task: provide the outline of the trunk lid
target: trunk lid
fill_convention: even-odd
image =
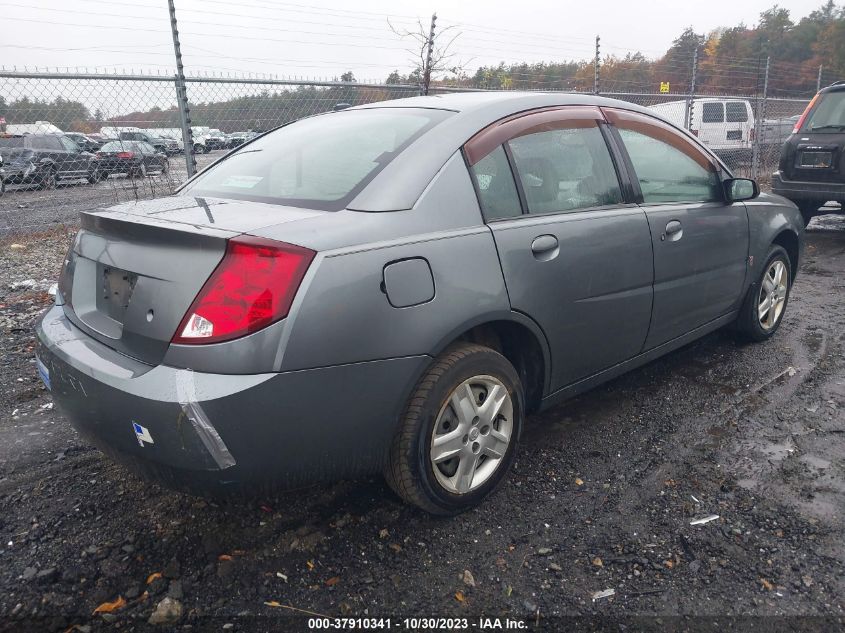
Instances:
[[[156,364],[161,361],[179,324],[196,296],[225,253],[227,240],[265,226],[308,219],[323,212],[260,204],[175,196],[163,199],[124,204],[104,210],[83,213],[81,225],[62,272],[59,288],[67,317],[92,337],[118,351],[146,363]]]

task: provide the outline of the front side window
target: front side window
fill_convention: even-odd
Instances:
[[[67,137],[61,137],[60,140],[65,150],[73,152],[79,152],[79,147],[74,141]]]
[[[724,122],[724,105],[720,102],[704,102],[702,105],[702,123],[720,123]]]
[[[505,151],[501,145],[471,167],[479,195],[479,201],[484,217],[488,221],[513,217],[521,215],[521,207],[515,183]]]
[[[522,185],[529,213],[544,213],[569,212],[587,208],[618,204],[622,203],[622,195],[616,172],[608,149],[601,132],[594,122],[576,127],[541,131],[516,137],[508,142],[514,158],[515,167]]]
[[[641,125],[639,130],[621,128],[619,131],[637,176],[645,203],[695,202],[720,200],[720,181],[714,167],[702,156],[695,155],[680,142],[669,144],[667,135],[675,133],[657,128],[652,129]]]
[[[452,113],[444,110],[413,108],[374,108],[359,110],[347,110],[304,119],[281,128],[230,154],[223,160],[207,170],[182,190],[182,194],[199,197],[221,197],[334,211],[343,209],[379,172],[416,139]]]
[[[745,102],[726,102],[726,117],[728,122],[748,122],[748,110]]]

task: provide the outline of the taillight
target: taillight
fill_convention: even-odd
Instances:
[[[229,240],[225,255],[199,293],[180,324],[171,342],[181,344],[207,344],[231,340],[257,331],[287,316],[292,301],[315,253],[306,248],[256,237],[244,236]]]
[[[131,159],[135,156],[133,152],[120,152],[115,156],[119,159]]]
[[[810,102],[807,106],[795,125],[792,132],[793,134],[797,134],[803,126],[805,121],[817,100],[818,100],[820,93],[817,93]]]
[[[749,142],[753,142],[755,138],[755,130],[754,128],[750,128],[749,131],[749,135],[748,140]]]
[[[695,129],[690,129],[690,132],[693,136],[698,137],[699,133],[699,130]]]
[[[95,158],[101,159],[102,157],[102,153],[100,152],[96,152],[95,156],[97,157]]]

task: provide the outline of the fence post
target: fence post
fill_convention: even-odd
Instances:
[[[423,94],[428,96],[431,78],[434,42],[435,34],[435,28],[437,16],[435,12],[432,16],[431,20],[429,36],[427,43],[427,50],[423,78]]]
[[[196,164],[193,149],[190,115],[180,45],[175,9],[174,0],[168,0],[172,34],[177,70],[175,77],[175,85],[179,110],[182,132],[187,175],[189,179],[196,173]]]
[[[595,48],[594,69],[594,94],[600,94],[599,82],[600,76],[600,36],[597,35],[596,38]]]
[[[686,108],[685,126],[688,131],[691,130],[693,121],[694,98],[696,87],[696,83],[698,59],[698,46],[695,47],[692,63],[691,79]]]
[[[764,74],[763,91],[755,122],[754,130],[755,132],[752,150],[752,176],[755,180],[759,178],[760,170],[760,138],[767,107],[767,97],[770,65],[771,57],[767,56]]]
[[[817,82],[817,87],[816,92],[819,92],[821,88],[822,78],[823,69],[823,65],[820,64],[818,71]]]

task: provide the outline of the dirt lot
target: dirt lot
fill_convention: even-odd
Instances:
[[[717,333],[577,399],[530,419],[513,475],[483,507],[454,519],[433,519],[401,504],[379,479],[319,486],[270,498],[219,505],[165,490],[131,476],[83,443],[55,410],[37,377],[32,355],[32,325],[61,261],[67,238],[62,232],[0,245],[0,328],[3,337],[0,394],[0,631],[146,630],[149,617],[167,596],[177,630],[309,630],[305,615],[392,617],[393,629],[412,616],[470,617],[468,628],[480,630],[480,615],[520,618],[532,627],[560,630],[577,622],[594,630],[842,630],[845,615],[845,217],[829,216],[815,220],[808,231],[806,255],[780,332],[768,344],[740,345],[728,331]],[[99,605],[116,600],[127,604],[111,613],[92,614]],[[36,286],[11,288],[10,283],[33,278]],[[716,620],[716,616],[756,616],[747,620]],[[719,518],[696,526],[691,522],[711,515]]]

